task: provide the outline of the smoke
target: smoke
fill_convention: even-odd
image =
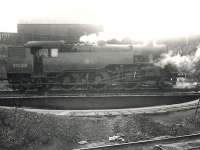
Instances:
[[[107,41],[112,40],[127,42],[131,42],[132,38],[128,36],[115,34],[113,33],[101,32],[97,34],[94,34],[84,35],[80,37],[80,42],[88,43],[93,44],[98,44],[99,41]],[[140,42],[143,40],[134,40],[136,41],[140,41]]]
[[[174,88],[183,89],[188,88],[186,89],[191,89],[196,87],[198,83],[196,82],[192,82],[185,78],[181,77],[180,77],[178,78],[177,79],[176,84],[172,87]]]
[[[179,54],[174,54],[174,52],[172,51],[167,52],[169,53],[162,54],[160,60],[154,64],[157,66],[161,66],[159,67],[163,68],[167,65],[171,65],[175,67],[176,67],[179,72],[187,72],[194,73],[196,70],[196,66],[200,59],[200,48],[198,48],[195,53],[194,55],[182,55],[178,53]]]
[[[114,36],[106,34],[107,33],[102,32],[100,34],[99,32],[97,36],[97,34],[84,35],[80,37],[80,42],[88,43],[97,44],[99,40],[100,41],[106,41],[112,39],[114,39]],[[116,36],[115,39],[118,39]]]
[[[99,39],[99,37],[95,34],[92,34],[88,35],[84,35],[80,37],[80,41],[86,43],[95,43],[96,44]]]
[[[175,55],[173,51],[169,51],[168,53],[162,54],[160,59],[159,61],[155,63],[155,65],[165,68],[165,66],[170,65],[176,68],[178,72],[183,73],[189,77],[191,78],[179,77],[177,77],[176,84],[172,87],[182,89],[191,89],[196,87],[198,83],[199,82],[195,82],[198,80],[199,72],[198,64],[200,60],[200,48],[197,48],[196,52],[192,55],[186,55],[176,54]]]

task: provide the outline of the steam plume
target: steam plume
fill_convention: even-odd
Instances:
[[[191,79],[186,78],[182,77],[178,77],[176,83],[176,84],[172,87],[181,89],[179,88],[185,89],[185,88],[189,89],[194,88],[197,86],[197,82],[195,82],[199,80],[199,74],[198,76],[200,69],[198,68],[198,64],[200,60],[200,48],[197,48],[195,54],[191,55],[182,55],[178,53],[179,54],[174,54],[173,51],[169,51],[169,52],[162,55],[160,60],[154,64],[163,68],[167,65],[171,65],[175,67],[176,67],[177,70],[182,73],[185,73],[191,77]]]
[[[183,56],[180,54],[179,53],[175,55],[173,52],[174,51],[168,51],[170,52],[161,55],[161,59],[157,62],[154,64],[163,68],[167,65],[171,65],[176,67],[177,68],[179,72],[187,72],[194,73],[196,70],[196,66],[200,59],[200,48],[198,48],[195,53],[194,55],[183,55]]]

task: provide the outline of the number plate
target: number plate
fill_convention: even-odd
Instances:
[[[28,66],[28,64],[13,64],[13,68],[27,68]]]

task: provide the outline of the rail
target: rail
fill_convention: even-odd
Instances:
[[[125,143],[112,145],[99,146],[95,147],[86,148],[72,149],[75,150],[111,150],[109,149],[115,150],[130,149],[134,149],[140,147],[148,147],[157,145],[162,144],[169,144],[174,143],[187,141],[196,140],[200,138],[200,133],[196,133],[196,134],[185,135],[181,136],[167,138],[161,139],[146,140],[142,141],[134,142]]]

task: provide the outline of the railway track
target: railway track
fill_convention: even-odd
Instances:
[[[105,94],[110,94],[112,93],[116,95],[124,94],[128,94],[135,93],[135,94],[140,93],[157,93],[164,92],[162,93],[171,92],[178,92],[182,93],[189,92],[193,92],[197,93],[200,91],[199,88],[193,88],[189,89],[185,88],[184,89],[180,88],[181,89],[175,88],[166,88],[162,89],[155,87],[151,87],[143,88],[145,87],[139,88],[128,88],[110,89],[94,89],[80,88],[74,89],[56,88],[50,88],[52,89],[45,88],[25,89],[27,90],[20,89],[22,90],[18,89],[16,90],[10,89],[8,85],[3,85],[5,86],[5,90],[1,88],[0,91],[0,96],[13,95],[69,95],[88,94],[94,94],[98,93]]]
[[[2,106],[21,107],[25,107],[45,109],[55,109],[68,110],[101,109],[113,109],[132,108],[163,105],[168,105],[187,102],[200,98],[200,92],[149,92],[141,93],[143,92],[127,93],[81,93],[59,94],[55,95],[54,93],[48,94],[50,93],[46,93],[35,94],[34,92],[26,93],[20,93],[17,91],[4,91],[5,93],[0,95],[0,105]]]
[[[194,134],[186,135],[174,137],[170,137],[159,139],[144,140],[144,141],[131,142],[118,144],[109,145],[101,146],[92,147],[82,148],[72,149],[75,150],[132,150],[136,149],[147,150],[149,149],[150,150],[157,145],[157,149],[156,150],[163,150],[165,149],[161,149],[162,145],[177,143],[184,142],[194,142],[195,140],[199,140],[199,145],[197,146],[191,146],[188,148],[183,150],[196,149],[200,150],[200,133],[198,133]],[[159,148],[160,146],[160,149]]]

